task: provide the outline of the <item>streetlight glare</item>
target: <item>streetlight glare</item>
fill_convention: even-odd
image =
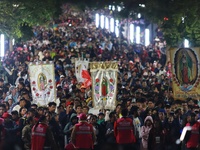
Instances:
[[[189,40],[185,39],[184,42],[184,46],[185,48],[189,48]]]
[[[110,31],[113,32],[114,32],[114,18],[111,18],[110,21]]]
[[[109,20],[107,16],[105,19],[105,27],[108,31],[109,27]]]
[[[96,14],[95,17],[95,23],[96,27],[99,27],[99,14]]]
[[[130,26],[130,40],[132,44],[134,41],[134,25],[132,23]]]
[[[101,27],[103,30],[104,26],[104,15],[101,15]]]
[[[116,22],[115,31],[116,37],[119,37],[119,20],[114,21]]]
[[[5,39],[4,34],[1,34],[0,38],[1,40],[1,46],[0,57],[4,57],[4,43]]]
[[[150,33],[149,29],[145,29],[145,46],[148,46],[150,43]]]
[[[140,27],[138,25],[136,28],[136,44],[140,44]]]

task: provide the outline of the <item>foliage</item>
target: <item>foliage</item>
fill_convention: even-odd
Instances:
[[[52,20],[52,19],[58,11],[56,10],[59,10],[58,7],[55,7],[59,1],[49,0],[8,0],[1,0],[0,3],[0,32],[5,34],[10,37],[20,37],[24,36],[21,30],[25,24],[30,27],[34,25],[39,25],[44,24],[48,21]]]
[[[146,17],[147,18],[153,22],[158,24],[163,31],[164,32],[164,36],[167,41],[168,44],[172,46],[176,46],[180,45],[183,41],[184,39],[188,39],[190,42],[192,46],[200,46],[200,18],[199,14],[200,10],[200,1],[196,0],[191,1],[185,0],[152,0],[146,2],[146,7],[142,10]]]

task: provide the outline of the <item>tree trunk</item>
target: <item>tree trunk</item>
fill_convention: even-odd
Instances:
[[[9,39],[9,50],[12,51],[13,51],[13,38],[11,36]]]

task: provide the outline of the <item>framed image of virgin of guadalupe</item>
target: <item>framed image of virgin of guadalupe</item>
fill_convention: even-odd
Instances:
[[[182,99],[184,100],[189,97],[193,98],[198,99],[200,98],[200,92],[198,89],[200,80],[199,65],[200,52],[200,48],[178,48],[180,49],[172,48],[174,49],[170,49],[170,57],[172,64],[172,85],[175,99]]]

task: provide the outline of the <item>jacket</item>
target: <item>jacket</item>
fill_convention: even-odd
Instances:
[[[133,129],[134,129],[133,123],[132,119],[124,117],[123,117],[119,119],[115,122],[114,127],[114,134],[116,138],[116,142],[119,144],[126,144],[135,143],[136,141],[136,140]]]

